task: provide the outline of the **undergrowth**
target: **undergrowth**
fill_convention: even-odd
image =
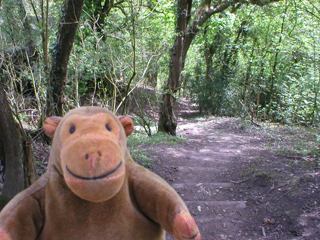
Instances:
[[[269,136],[273,140],[271,146],[278,151],[284,153],[292,153],[297,155],[295,156],[303,157],[305,161],[316,161],[319,165],[320,161],[320,132],[318,128],[313,128],[293,126],[284,126],[280,125],[274,126],[270,125],[264,128],[264,129]]]
[[[160,132],[157,133],[151,136],[149,136],[143,131],[136,131],[131,135],[129,136],[127,140],[131,155],[133,159],[143,166],[148,168],[152,168],[153,166],[153,159],[151,155],[150,157],[149,151],[153,146],[159,143],[164,143],[170,146],[173,146],[180,143],[184,141],[184,140],[182,136],[172,136],[168,134]]]

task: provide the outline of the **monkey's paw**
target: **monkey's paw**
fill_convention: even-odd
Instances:
[[[12,240],[12,239],[6,231],[0,229],[0,240]]]
[[[174,220],[174,237],[178,240],[184,240],[188,239],[193,240],[201,240],[201,236],[198,228],[196,223],[192,217],[188,212],[183,211],[177,215]]]

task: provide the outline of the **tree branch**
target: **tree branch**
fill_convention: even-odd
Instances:
[[[190,27],[186,31],[187,33],[185,37],[185,41],[183,53],[183,58],[185,58],[187,52],[193,40],[200,29],[199,27],[203,26],[204,23],[214,14],[221,12],[225,10],[232,4],[236,2],[237,2],[237,0],[229,1],[231,0],[226,0],[221,3],[221,0],[212,7],[211,6],[211,0],[205,0],[202,4],[197,10],[194,16],[194,20],[190,23]]]
[[[200,7],[199,7],[194,15],[194,20],[190,23],[190,27],[186,30],[187,35],[186,33],[185,47],[184,45],[185,52],[187,52],[190,45],[195,36],[200,29],[200,28],[212,15],[225,11],[228,7],[237,3],[240,5],[237,7],[241,6],[243,4],[247,4],[249,3],[245,0],[231,0],[219,1],[212,6],[211,7],[212,1],[213,0],[204,0]],[[263,6],[268,4],[272,2],[278,2],[282,0],[250,0],[249,4],[254,4],[259,6]]]
[[[176,30],[178,33],[183,32],[184,32],[187,27],[189,19],[190,19],[190,12],[192,5],[192,0],[178,0],[177,7],[177,13],[176,11],[177,17],[177,26]]]
[[[262,6],[269,5],[267,4],[274,2],[278,2],[282,0],[250,0],[250,4],[259,5],[257,6]]]
[[[103,6],[102,13],[103,14],[107,16],[109,13],[111,9],[114,5],[114,0],[108,0],[106,1],[105,2]]]

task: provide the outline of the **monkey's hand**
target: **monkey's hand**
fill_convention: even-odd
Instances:
[[[6,231],[0,229],[0,240],[12,240],[12,239]]]
[[[183,211],[180,213],[175,217],[173,225],[174,229],[174,234],[173,232],[174,237],[178,240],[188,240],[186,239],[195,240],[201,240],[201,236],[198,228],[196,223],[192,217],[188,212]]]

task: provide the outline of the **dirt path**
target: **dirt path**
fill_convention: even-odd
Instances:
[[[247,132],[241,124],[230,122],[230,119],[212,118],[199,121],[180,121],[178,132],[184,139],[183,143],[172,146],[164,144],[158,144],[151,149],[150,153],[154,159],[154,171],[168,181],[177,191],[185,201],[198,224],[204,240],[222,240],[226,239],[235,240],[264,239],[320,239],[319,224],[320,224],[319,211],[313,206],[313,216],[303,215],[306,206],[308,201],[317,203],[320,196],[319,188],[311,193],[310,186],[320,182],[317,173],[312,181],[304,183],[299,181],[304,177],[294,178],[300,172],[299,168],[284,167],[287,163],[282,159],[292,158],[282,155],[270,148],[270,143],[266,134],[254,134]],[[309,223],[312,219],[314,227],[305,228]],[[277,166],[277,160],[282,161],[281,167]],[[169,240],[174,239],[168,235]]]
[[[178,134],[183,136],[186,142],[178,146],[168,147],[163,148],[157,155],[156,164],[155,168],[159,175],[167,179],[183,198],[186,202],[192,214],[198,223],[204,239],[240,239],[239,237],[249,234],[243,233],[243,212],[247,205],[246,197],[236,194],[237,186],[231,181],[238,181],[237,177],[234,173],[235,170],[242,171],[242,163],[244,159],[242,148],[250,142],[256,142],[255,138],[239,136],[233,134],[223,133],[214,129],[215,124],[212,119],[211,121],[180,124]]]

